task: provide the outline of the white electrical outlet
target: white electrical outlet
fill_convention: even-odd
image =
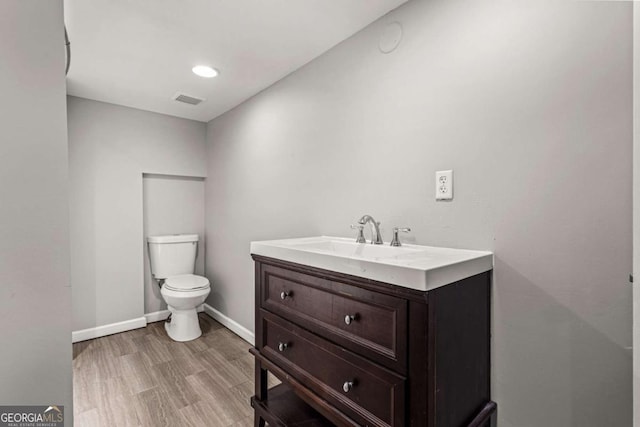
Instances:
[[[436,171],[436,200],[449,200],[453,199],[453,170],[449,170],[445,171]]]

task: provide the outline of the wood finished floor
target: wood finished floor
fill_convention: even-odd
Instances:
[[[250,345],[204,313],[200,313],[199,317],[203,335],[196,340],[184,343],[175,342],[168,338],[164,329],[164,322],[153,323],[144,328],[73,344],[74,425],[78,427],[106,426],[110,427],[145,426],[153,427],[168,426],[220,427],[224,426],[243,427],[253,426],[253,411],[248,402],[254,391],[254,359],[248,352]]]

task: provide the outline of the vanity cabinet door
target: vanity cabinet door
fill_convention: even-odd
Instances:
[[[263,348],[259,351],[299,381],[338,408],[361,425],[376,426],[404,426],[405,409],[404,404],[405,379],[390,371],[329,342],[279,317],[263,311]]]
[[[342,346],[402,373],[406,373],[406,339],[407,301],[401,298],[374,292],[345,283],[280,268],[275,266],[263,264],[262,271],[261,307],[308,329]]]

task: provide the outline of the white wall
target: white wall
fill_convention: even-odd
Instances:
[[[2,138],[0,146],[0,348],[0,405],[64,405],[67,424],[72,425],[73,410],[72,405],[68,215],[66,109],[64,68],[65,63],[62,1],[7,0],[0,3],[0,89],[3,97],[0,106],[0,126]]]
[[[175,234],[199,234],[198,249],[195,266],[195,274],[204,275],[205,244],[204,215],[204,179],[196,178],[153,174],[144,176],[143,180],[144,218],[144,236]],[[152,278],[149,265],[148,247],[145,242],[144,252],[145,314],[167,309],[167,305],[160,293],[160,288],[157,281]]]
[[[492,394],[499,405],[499,426],[622,426],[631,424],[631,289],[627,281],[631,268],[632,42],[632,3],[623,2],[460,2],[448,0],[413,1],[393,12],[237,108],[207,124],[209,178],[206,182],[207,275],[215,284],[208,303],[248,328],[253,328],[253,268],[249,253],[249,241],[324,234],[350,236],[349,225],[367,212],[382,222],[385,240],[390,240],[392,226],[409,226],[414,230],[407,240],[421,244],[493,250],[495,254],[493,293]],[[384,56],[376,47],[385,24],[396,19],[404,26],[404,39],[397,50]],[[451,203],[434,201],[434,171],[454,168],[455,198]]]
[[[81,330],[142,317],[144,313],[144,270],[143,189],[143,173],[206,177],[205,148],[205,125],[202,123],[74,97],[68,97],[70,205],[71,270],[73,321],[73,331]]]

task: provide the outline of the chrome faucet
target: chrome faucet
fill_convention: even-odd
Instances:
[[[380,231],[379,227],[380,223],[375,221],[373,217],[369,215],[363,215],[357,223],[363,226],[370,222],[372,236],[371,239],[371,244],[383,244],[383,242]]]
[[[356,243],[366,243],[366,239],[364,238],[363,231],[364,225],[360,224],[356,225],[350,225],[351,229],[358,230],[358,235],[356,239]]]
[[[411,231],[411,229],[410,228],[406,228],[394,227],[393,230],[393,238],[389,246],[393,246],[397,247],[402,245],[398,236],[399,231],[400,232],[404,232],[406,233]]]

